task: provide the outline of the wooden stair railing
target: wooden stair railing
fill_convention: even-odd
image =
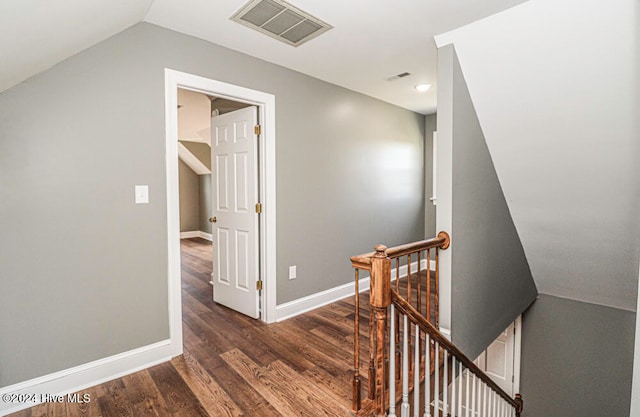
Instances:
[[[448,248],[450,241],[447,232],[440,232],[436,238],[387,249],[384,245],[378,245],[375,252],[352,257],[351,261],[356,273],[356,309],[355,320],[353,396],[353,411],[358,416],[443,417],[447,416],[472,417],[520,417],[524,401],[518,393],[513,399],[507,394],[442,334],[438,331],[438,282],[439,278],[438,251]],[[369,354],[367,396],[363,399],[361,395],[360,354],[360,301],[359,288],[360,270],[370,271],[369,332]],[[435,252],[435,272],[431,272],[431,251]],[[392,265],[395,260],[395,290],[392,284]]]

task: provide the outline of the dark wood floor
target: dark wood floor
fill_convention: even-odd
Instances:
[[[354,309],[353,298],[337,302],[281,323],[267,325],[213,303],[209,282],[211,269],[211,244],[201,239],[182,240],[182,281],[184,340],[184,355],[166,363],[81,391],[91,396],[91,401],[85,404],[47,403],[10,415],[14,417],[145,416],[254,416],[258,417],[283,416],[350,416]],[[368,310],[361,310],[361,345],[367,346]],[[365,294],[360,302],[369,303]],[[360,373],[366,375],[364,362]]]

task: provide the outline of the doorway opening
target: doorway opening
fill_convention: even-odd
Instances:
[[[521,352],[522,316],[518,316],[515,321],[506,328],[473,362],[484,372],[502,389],[511,397],[520,392],[520,374]]]
[[[276,250],[275,223],[276,219],[275,188],[275,97],[270,94],[177,71],[165,69],[166,158],[167,180],[167,227],[168,249],[168,280],[169,294],[168,301],[170,333],[173,355],[178,356],[183,352],[180,241],[180,223],[178,169],[178,89],[200,93],[220,100],[220,104],[231,102],[239,103],[242,107],[254,106],[257,119],[260,126],[256,157],[257,181],[257,203],[261,204],[260,220],[257,226],[258,243],[256,256],[260,259],[256,279],[263,281],[260,293],[261,311],[261,320],[268,323],[275,321],[276,293]],[[217,217],[212,213],[212,218]]]

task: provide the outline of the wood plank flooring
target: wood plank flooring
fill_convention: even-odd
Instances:
[[[227,417],[238,416],[274,417],[305,416],[350,416],[354,307],[352,298],[340,301],[283,322],[269,325],[249,318],[212,302],[212,294],[209,282],[211,269],[211,243],[201,239],[184,239],[182,243],[182,279],[184,342],[185,354],[166,363],[81,391],[91,396],[91,402],[83,404],[63,403],[46,403],[10,415],[14,417],[57,417],[196,416]],[[367,346],[368,309],[361,309],[361,345]],[[361,296],[362,305],[368,305],[368,296]],[[366,377],[366,366],[363,362],[361,372]]]

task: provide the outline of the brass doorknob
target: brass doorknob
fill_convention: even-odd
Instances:
[[[209,222],[214,223],[218,222],[217,221],[217,217],[210,217],[209,220]]]

